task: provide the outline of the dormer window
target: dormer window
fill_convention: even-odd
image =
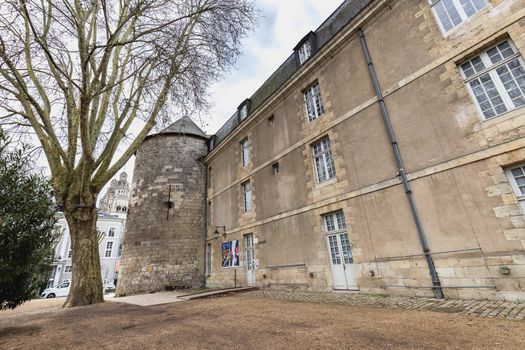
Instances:
[[[248,99],[246,99],[238,108],[238,114],[239,122],[240,122],[247,118],[249,111],[250,100]]]
[[[306,41],[298,50],[299,62],[301,65],[311,56],[312,52],[312,46],[310,41]]]
[[[296,57],[296,60],[299,66],[306,62],[313,54],[316,49],[316,37],[314,32],[310,32],[300,41],[294,49]]]
[[[431,7],[443,33],[445,33],[457,26],[484,8],[488,5],[488,0],[429,0]]]

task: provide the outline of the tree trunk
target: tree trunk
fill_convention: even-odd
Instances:
[[[99,240],[96,225],[98,216],[95,206],[88,208],[65,208],[64,213],[69,226],[70,231],[72,255],[72,278],[70,292],[64,306],[69,307],[93,304],[103,302],[103,289],[100,269],[99,246]]]

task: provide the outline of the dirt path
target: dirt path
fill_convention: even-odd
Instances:
[[[71,309],[61,309],[56,304],[39,311],[33,306],[27,311],[0,313],[0,349],[229,349],[506,349],[525,349],[525,322],[473,317],[455,314],[420,311],[396,310],[273,300],[243,296],[228,297],[146,307],[119,303],[106,303],[98,305]]]

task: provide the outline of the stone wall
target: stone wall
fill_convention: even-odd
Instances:
[[[340,210],[344,212],[360,292],[418,296],[433,296],[430,277],[412,215],[403,189],[358,37],[355,28],[362,28],[373,60],[416,204],[446,297],[525,300],[525,219],[504,171],[508,167],[525,161],[525,108],[519,108],[487,121],[480,116],[457,67],[464,62],[503,39],[511,39],[523,58],[525,54],[525,10],[522,0],[491,0],[489,6],[445,35],[440,30],[427,0],[390,0],[374,2],[378,8],[361,14],[309,60],[276,92],[213,150],[205,161],[213,171],[207,194],[212,209],[208,230],[208,242],[211,246],[212,270],[207,280],[208,286],[232,286],[237,277],[237,286],[246,284],[246,259],[245,234],[254,234],[256,264],[255,285],[266,288],[330,290],[334,287],[322,215]],[[317,182],[312,154],[312,143],[329,136],[337,177],[322,183]],[[319,119],[307,123],[303,91],[314,82],[319,82],[325,112]],[[221,242],[239,240],[241,264],[237,269],[221,267]],[[241,184],[247,180],[252,184],[254,210],[248,214],[242,212]],[[251,163],[241,168],[239,142],[247,137],[250,141]],[[212,233],[216,225],[227,226],[224,235],[216,238]],[[280,166],[277,175],[271,168],[277,161]]]
[[[172,134],[162,134],[147,138],[137,152],[136,157],[129,211],[122,253],[121,271],[116,295],[125,295],[163,290],[167,288],[180,288],[199,287],[203,284],[204,272],[205,217],[204,213],[205,197],[205,167],[201,160],[207,153],[207,146],[205,138]],[[172,208],[168,207],[168,195],[173,203]]]

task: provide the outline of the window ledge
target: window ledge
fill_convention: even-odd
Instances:
[[[320,189],[333,184],[337,183],[337,177],[335,177],[333,178],[316,184],[315,189]]]
[[[496,125],[502,122],[510,120],[525,115],[525,106],[524,106],[508,111],[498,116],[488,119],[482,119],[481,122],[481,127],[479,128],[483,129],[491,127]]]

